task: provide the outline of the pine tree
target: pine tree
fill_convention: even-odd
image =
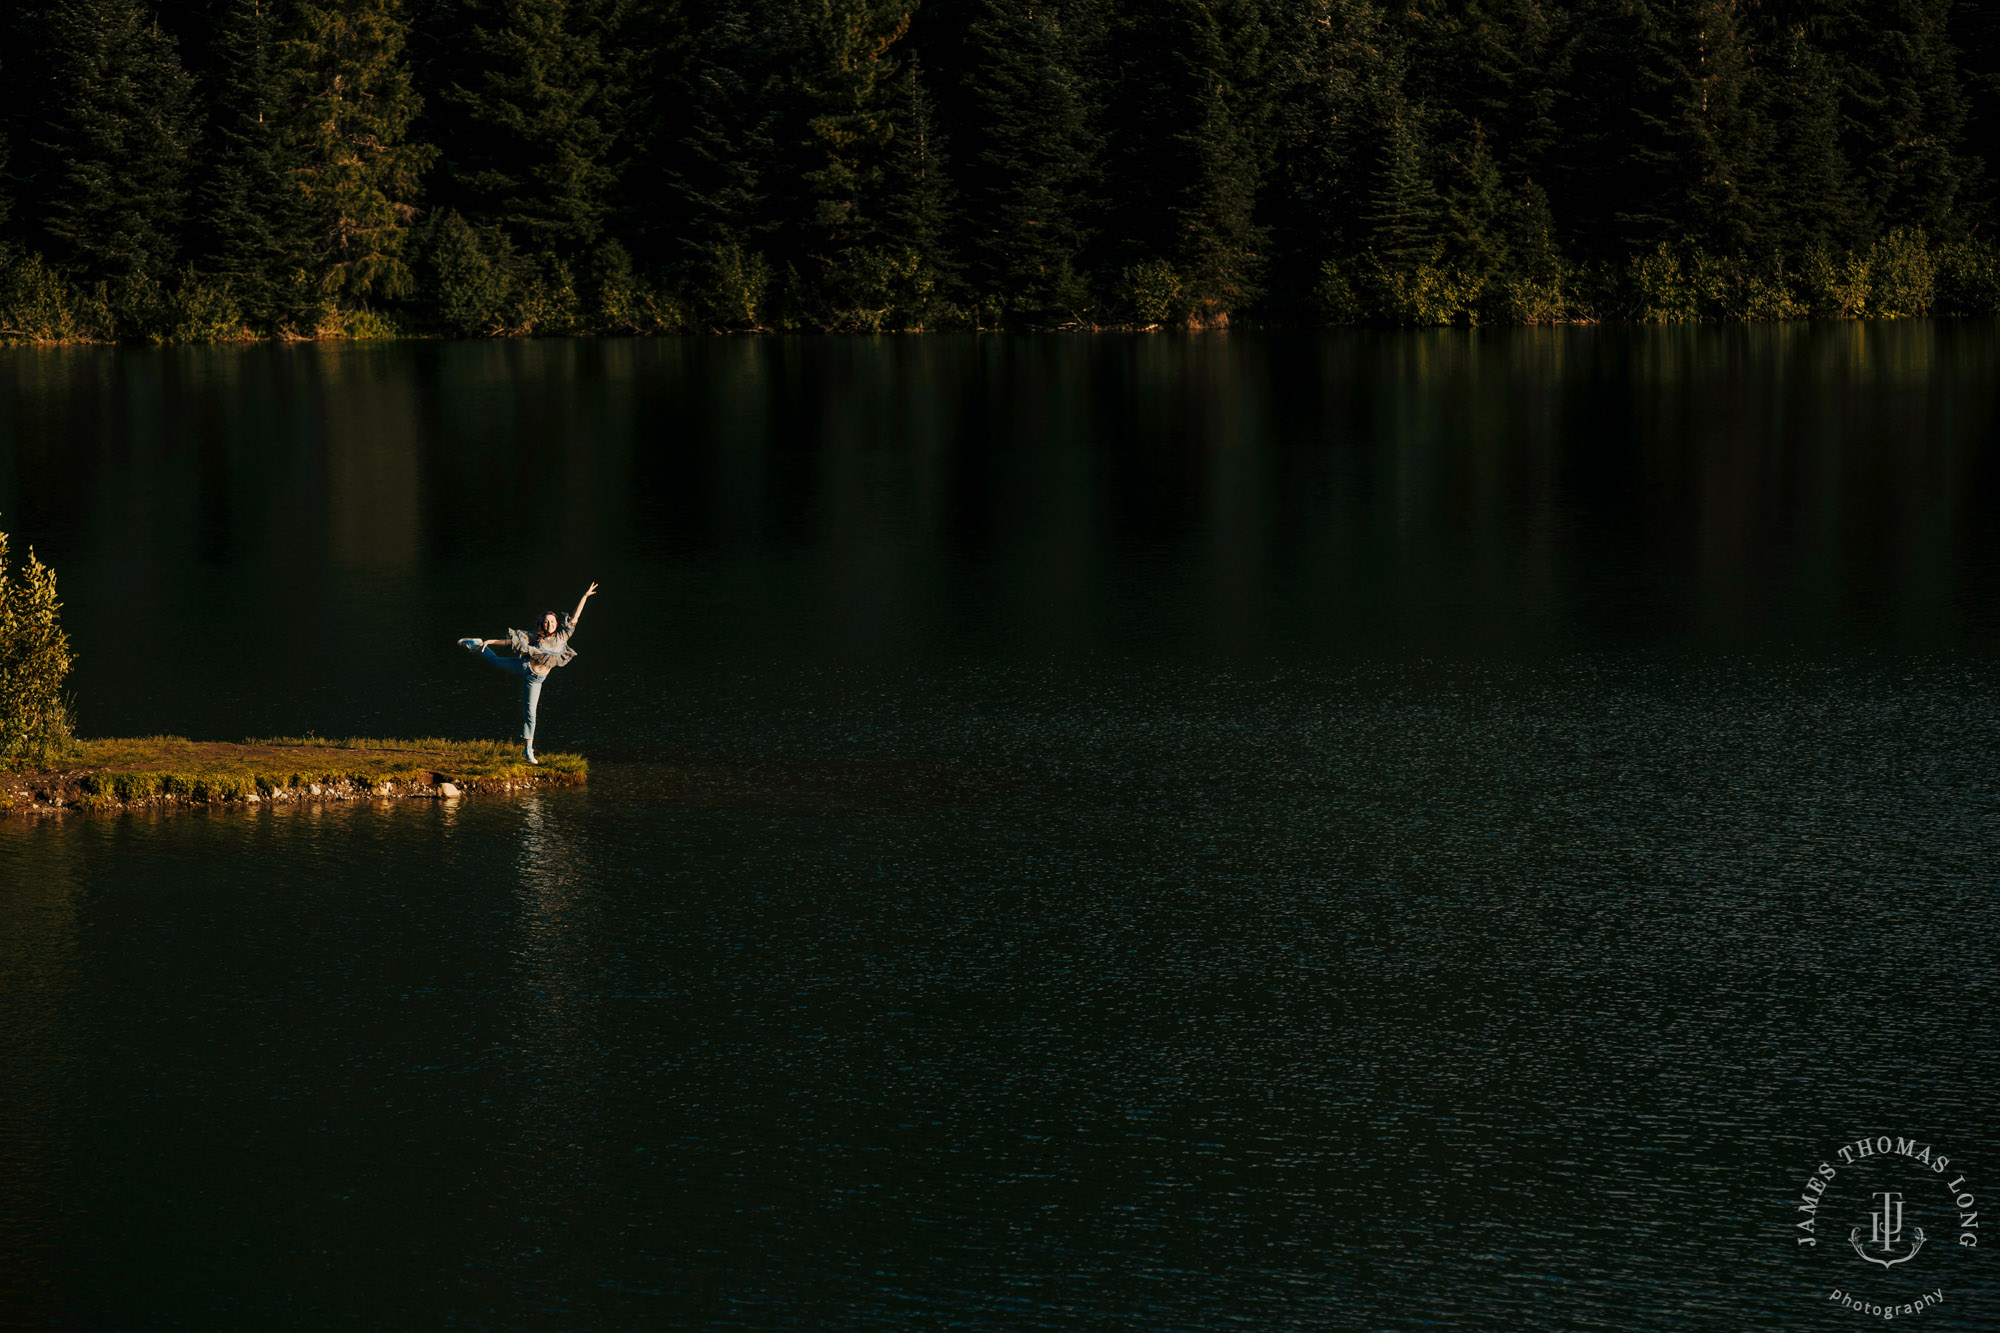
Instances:
[[[2000,8],[1990,4],[1960,3],[1951,8],[1949,37],[1958,55],[1958,68],[1965,92],[1966,116],[1961,141],[1977,170],[1977,178],[1967,180],[1968,195],[1977,197],[1975,224],[1991,228],[2000,218],[1995,216],[1995,190],[2000,187]]]
[[[966,258],[978,295],[998,307],[1035,322],[1077,319],[1088,299],[1078,267],[1086,234],[1084,194],[1095,155],[1095,137],[1087,119],[1086,91],[1075,69],[1077,53],[1068,41],[1056,7],[1027,0],[980,0],[967,33],[974,60],[965,78],[973,115],[962,134],[967,146],[962,175]]]
[[[1634,38],[1634,82],[1630,92],[1638,134],[1627,150],[1638,170],[1618,216],[1627,246],[1642,250],[1661,241],[1688,238],[1722,253],[1740,252],[1767,237],[1769,193],[1766,172],[1772,145],[1768,123],[1763,119],[1739,7],[1731,0],[1695,0],[1685,3],[1644,0]]]
[[[1771,226],[1762,246],[1797,260],[1815,246],[1865,247],[1873,237],[1863,204],[1856,195],[1852,169],[1843,151],[1838,69],[1812,40],[1804,23],[1794,23],[1770,35],[1766,57],[1767,103],[1775,149],[1772,162]]]
[[[808,249],[822,259],[868,238],[872,226],[863,209],[863,199],[879,185],[893,130],[892,88],[896,67],[893,49],[908,30],[908,9],[876,0],[819,0],[807,10],[807,62],[798,79],[807,115],[804,126],[806,163],[802,178]]]
[[[1379,9],[1366,0],[1304,0],[1272,11],[1270,79],[1273,103],[1270,120],[1271,164],[1267,203],[1273,257],[1269,304],[1282,317],[1318,319],[1328,313],[1321,292],[1328,264],[1341,269],[1366,241],[1360,221],[1375,151],[1373,128],[1380,121],[1366,109],[1397,97],[1408,72],[1402,45]]]
[[[1937,233],[1954,231],[1963,226],[1958,203],[1968,175],[1958,147],[1968,109],[1959,83],[1949,37],[1950,0],[1900,0],[1893,4],[1837,0],[1829,27],[1849,98],[1848,121],[1856,129],[1846,152],[1856,169],[1865,203],[1873,209],[1880,229],[1911,224]]]
[[[624,97],[619,64],[604,46],[615,34],[619,10],[614,0],[468,0],[468,78],[445,93],[462,119],[449,167],[451,202],[476,225],[499,225],[515,245],[532,252],[574,255],[595,244],[604,233],[615,175],[610,159]]]
[[[1171,0],[1170,4],[1134,10],[1123,17],[1112,45],[1121,54],[1115,87],[1108,99],[1109,123],[1104,169],[1105,189],[1114,202],[1104,221],[1108,268],[1148,260],[1165,261],[1175,270],[1188,313],[1199,322],[1220,322],[1255,296],[1266,237],[1255,215],[1263,179],[1268,98],[1264,95],[1266,27],[1259,0]]]
[[[1513,207],[1498,166],[1481,128],[1476,123],[1470,136],[1445,157],[1445,185],[1441,234],[1448,256],[1464,270],[1483,277],[1499,274],[1511,268],[1512,258],[1506,236]]]
[[[191,80],[182,68],[173,42],[135,0],[69,0],[48,15],[48,58],[54,77],[52,113],[39,146],[43,178],[38,183],[41,229],[53,260],[86,277],[156,276],[169,268],[179,251],[186,168],[195,133]]]
[[[1413,108],[1394,103],[1380,111],[1377,164],[1363,213],[1366,244],[1377,262],[1391,269],[1409,269],[1428,260],[1442,235],[1443,209],[1429,163],[1429,144]]]
[[[405,139],[421,104],[403,54],[408,32],[399,0],[298,0],[292,34],[281,46],[301,139],[302,163],[296,180],[314,240],[315,285],[329,297],[361,303],[371,296],[397,297],[414,285],[405,254],[422,174],[436,156],[433,147]]]
[[[949,284],[955,276],[957,265],[948,245],[953,224],[953,192],[948,173],[946,146],[918,57],[907,59],[894,87],[891,117],[894,131],[875,208],[880,232],[887,243],[913,251],[931,272]]]
[[[1432,109],[1442,134],[1453,139],[1478,131],[1504,178],[1539,173],[1556,135],[1550,115],[1555,94],[1546,69],[1564,15],[1562,9],[1528,0],[1462,0],[1457,4],[1430,9],[1410,24],[1414,69],[1405,95]]]
[[[217,33],[214,84],[209,96],[213,119],[197,195],[195,249],[204,271],[226,279],[248,315],[259,323],[280,321],[291,275],[310,263],[311,242],[295,182],[300,168],[299,135],[286,106],[286,83],[279,62],[279,32],[275,0],[232,0]]]
[[[1561,92],[1560,143],[1551,152],[1548,184],[1555,213],[1586,252],[1617,261],[1665,242],[1688,240],[1725,254],[1760,245],[1771,234],[1774,144],[1743,7],[1725,0],[1579,0],[1554,71]]]
[[[654,186],[633,189],[634,228],[668,264],[686,270],[699,269],[725,248],[764,245],[774,228],[773,179],[779,175],[778,138],[791,109],[784,78],[782,54],[788,34],[751,7],[756,0],[723,0],[691,41],[683,64],[660,83],[651,100],[649,134],[642,166],[634,175]]]

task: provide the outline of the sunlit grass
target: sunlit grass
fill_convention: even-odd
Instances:
[[[537,767],[524,763],[517,745],[494,741],[461,741],[438,738],[417,739],[289,737],[253,738],[239,744],[198,743],[181,736],[81,739],[72,743],[55,767],[68,771],[85,770],[76,780],[86,802],[127,802],[174,795],[194,800],[241,800],[252,794],[320,785],[377,787],[384,783],[424,784],[435,774],[439,781],[555,781],[587,773],[587,761],[575,754],[543,754]]]

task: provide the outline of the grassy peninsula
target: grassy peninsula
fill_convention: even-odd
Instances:
[[[586,760],[571,754],[546,754],[536,766],[523,762],[518,742],[299,736],[254,738],[237,743],[194,741],[178,736],[90,739],[76,738],[71,701],[63,686],[75,659],[62,626],[55,574],[30,551],[16,569],[8,535],[0,530],[0,811],[42,814],[155,806],[285,803],[408,797],[449,799],[472,793],[583,783],[587,776]]]
[[[175,736],[75,740],[34,766],[17,760],[0,768],[0,808],[21,813],[110,810],[150,806],[286,803],[364,799],[418,798],[449,799],[461,795],[579,784],[587,779],[587,763],[580,755],[548,754],[532,767],[521,760],[518,748],[508,743],[420,739],[284,737],[250,739],[239,743],[201,742]]]

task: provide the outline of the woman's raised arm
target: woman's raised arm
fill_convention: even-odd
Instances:
[[[588,598],[598,590],[598,585],[593,581],[579,600],[570,619],[573,626],[580,618]]]

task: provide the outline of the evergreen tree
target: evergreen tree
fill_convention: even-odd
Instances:
[[[1086,234],[1084,204],[1097,144],[1087,117],[1086,93],[1075,67],[1078,53],[1067,39],[1057,6],[1025,0],[977,0],[976,16],[967,29],[973,62],[965,77],[974,117],[961,134],[967,146],[962,177],[965,258],[980,297],[1024,319],[1065,321],[1079,317],[1088,299],[1078,266]]]
[[[774,229],[772,181],[779,173],[779,135],[789,106],[783,74],[784,28],[768,23],[753,7],[758,0],[721,0],[690,43],[685,62],[661,83],[652,100],[650,134],[643,177],[657,186],[634,190],[635,228],[666,261],[685,270],[698,270],[728,247],[762,247]]]
[[[1646,0],[1635,37],[1636,77],[1632,92],[1640,136],[1627,148],[1640,172],[1618,215],[1627,244],[1638,250],[1662,240],[1688,238],[1729,254],[1762,244],[1769,236],[1767,165],[1772,149],[1768,124],[1762,116],[1739,5],[1732,0]]]
[[[291,35],[281,46],[302,148],[297,184],[314,243],[315,286],[334,300],[364,301],[371,296],[395,297],[409,292],[413,284],[405,253],[422,173],[436,155],[429,145],[407,141],[406,134],[421,105],[403,54],[408,32],[399,0],[298,0]]]
[[[1513,264],[1507,237],[1512,206],[1498,166],[1482,130],[1476,123],[1470,136],[1446,157],[1444,174],[1447,182],[1443,198],[1442,239],[1449,257],[1468,272],[1484,277],[1506,272]]]
[[[8,243],[8,225],[12,210],[12,179],[9,172],[11,157],[9,142],[4,123],[0,121],[0,263],[6,262],[11,256],[10,252],[12,248]]]
[[[953,220],[953,192],[948,174],[946,146],[918,57],[909,58],[895,82],[891,115],[893,131],[876,209],[881,233],[889,244],[912,250],[929,270],[948,284],[953,281],[957,267],[949,246]]]
[[[1172,0],[1124,14],[1111,46],[1120,53],[1116,85],[1107,101],[1108,126],[1103,189],[1113,200],[1103,226],[1110,266],[1163,259],[1177,275],[1186,312],[1200,322],[1226,321],[1229,313],[1255,297],[1266,237],[1255,215],[1263,180],[1268,99],[1264,91],[1267,30],[1259,0]]]
[[[1872,239],[1864,210],[1856,196],[1852,169],[1841,146],[1841,112],[1838,74],[1833,61],[1811,39],[1806,24],[1796,21],[1771,35],[1766,66],[1767,100],[1773,139],[1771,227],[1765,239],[1769,248],[1797,258],[1816,246],[1863,247]]]
[[[2000,6],[1961,2],[1951,8],[1949,37],[1956,53],[1965,95],[1966,117],[1960,139],[1977,171],[1976,179],[1968,180],[1968,193],[1978,197],[1976,222],[1990,229],[1996,221],[1994,190],[2000,186]]]
[[[53,77],[51,114],[40,143],[41,179],[38,183],[40,225],[51,259],[88,278],[157,275],[167,270],[177,255],[183,222],[184,178],[195,134],[191,81],[181,66],[173,42],[135,0],[68,0],[47,14],[47,52]]]
[[[871,235],[871,223],[863,210],[863,197],[878,187],[893,130],[892,88],[896,67],[892,49],[908,30],[909,14],[903,7],[874,0],[817,0],[807,15],[806,67],[800,72],[799,85],[804,99],[806,164],[802,179],[808,247],[822,257],[855,244]]]
[[[1959,198],[1966,182],[1967,166],[1958,150],[1967,108],[1958,80],[1949,35],[1950,0],[1899,0],[1892,4],[1853,0],[1836,0],[1829,26],[1848,92],[1847,118],[1854,130],[1847,153],[1857,170],[1863,196],[1881,230],[1908,223],[1938,233],[1960,228]]]
[[[1443,219],[1441,202],[1429,164],[1428,142],[1412,108],[1394,103],[1380,112],[1378,161],[1363,213],[1366,244],[1377,262],[1394,269],[1409,269],[1428,260],[1441,237]]]
[[[473,224],[503,227],[513,243],[529,251],[571,255],[593,246],[604,233],[614,179],[611,155],[621,106],[626,100],[617,60],[604,48],[619,19],[617,0],[468,0],[469,78],[446,93],[464,120],[448,163],[452,201]]]
[[[1379,8],[1365,0],[1303,0],[1273,11],[1270,76],[1273,103],[1270,132],[1272,163],[1267,210],[1274,254],[1273,307],[1285,317],[1319,319],[1329,312],[1319,294],[1327,265],[1342,267],[1365,240],[1357,221],[1366,200],[1375,119],[1367,114],[1368,105],[1398,96],[1407,71],[1400,42]]]
[[[249,317],[261,322],[281,320],[290,277],[310,263],[311,242],[295,182],[302,165],[297,127],[286,111],[287,86],[279,61],[279,31],[275,0],[231,0],[216,36],[217,54],[209,99],[212,121],[197,199],[195,249],[204,271],[226,279]]]
[[[1427,12],[1412,27],[1414,76],[1405,86],[1406,95],[1432,110],[1446,139],[1478,133],[1503,177],[1536,176],[1557,136],[1551,113],[1555,92],[1549,81],[1547,65],[1563,14],[1561,9],[1532,0],[1466,0]]]

